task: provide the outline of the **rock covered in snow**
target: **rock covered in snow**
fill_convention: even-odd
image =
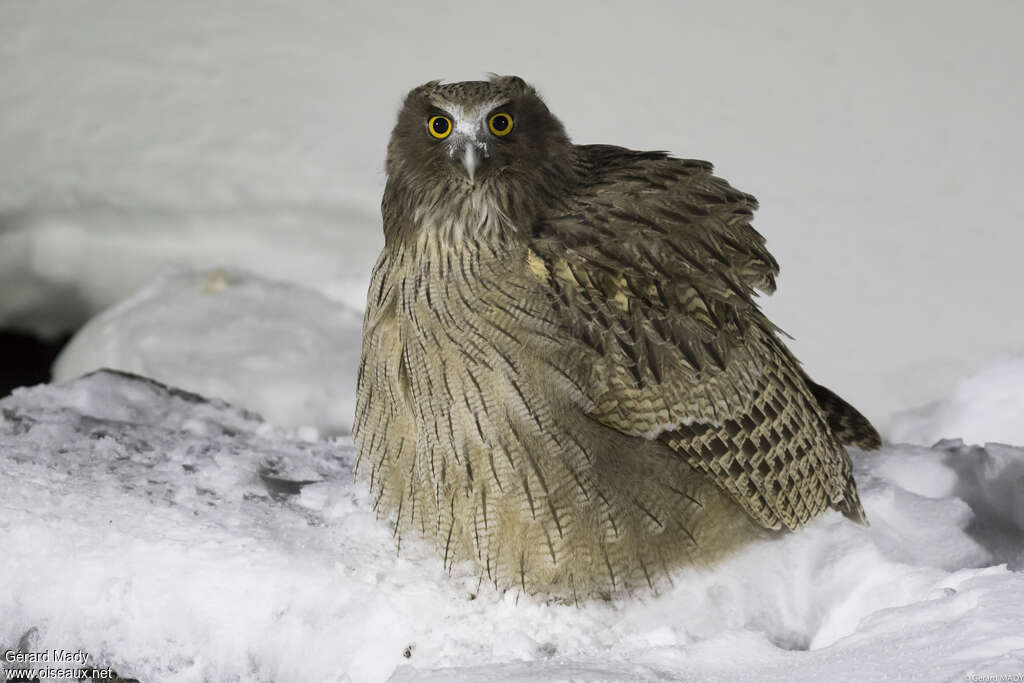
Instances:
[[[178,269],[165,272],[134,295],[90,321],[67,345],[54,365],[54,379],[61,382],[103,367],[136,373],[204,395],[221,398],[255,411],[277,424],[290,427],[311,426],[324,433],[343,433],[351,430],[361,338],[362,314],[301,285],[272,281],[238,269],[191,270]]]
[[[311,440],[270,425],[245,411],[136,377],[103,371],[71,382],[23,389],[0,401],[0,553],[0,648],[7,649],[32,632],[36,648],[84,649],[96,660],[146,681],[341,681],[610,680],[852,681],[870,679],[963,680],[967,673],[1000,674],[1024,670],[1024,578],[1021,574],[1023,449],[979,448],[948,441],[933,448],[896,446],[871,454],[853,452],[857,479],[872,526],[864,529],[831,512],[795,534],[752,545],[711,571],[679,570],[669,592],[571,606],[524,595],[496,593],[459,565],[447,576],[436,553],[414,539],[404,539],[398,554],[386,520],[377,520],[362,485],[352,480],[353,451],[348,439]]]

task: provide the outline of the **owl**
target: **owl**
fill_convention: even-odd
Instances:
[[[467,560],[494,586],[576,600],[662,587],[678,566],[709,566],[752,540],[799,528],[830,507],[866,524],[844,443],[874,449],[881,441],[869,421],[835,394],[812,381],[755,302],[756,292],[773,293],[778,266],[751,222],[757,200],[713,175],[710,163],[607,145],[574,145],[533,87],[517,77],[493,76],[489,81],[423,84],[407,94],[388,145],[382,213],[385,244],[372,273],[365,316],[354,428],[358,475],[368,484],[377,514],[391,518],[398,540],[412,532],[435,543],[446,567]]]

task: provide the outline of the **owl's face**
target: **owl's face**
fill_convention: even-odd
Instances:
[[[521,79],[514,77],[495,77],[489,81],[472,81],[444,84],[434,81],[416,88],[408,94],[389,142],[387,168],[389,176],[424,190],[468,191],[493,189],[497,185],[529,191],[530,178],[543,183],[542,167],[568,162],[572,147],[560,122],[550,112],[534,90]]]

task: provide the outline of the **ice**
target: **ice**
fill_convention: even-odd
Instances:
[[[480,585],[465,565],[445,574],[438,554],[416,539],[405,539],[398,554],[388,521],[376,519],[364,485],[352,479],[352,444],[344,436],[323,441],[269,424],[250,412],[130,375],[103,371],[67,383],[18,390],[0,403],[0,478],[6,485],[0,504],[0,646],[11,647],[34,628],[35,647],[82,648],[96,660],[145,681],[204,681],[559,680],[713,679],[731,681],[907,679],[948,680],[972,673],[1018,671],[1024,664],[1024,578],[1021,573],[1024,448],[944,442],[934,447],[892,445],[872,454],[853,451],[858,484],[872,526],[864,528],[830,512],[795,534],[749,546],[713,570],[681,570],[663,595],[618,596],[614,601],[567,605]]]

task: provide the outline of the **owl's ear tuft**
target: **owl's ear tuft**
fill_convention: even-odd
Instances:
[[[521,94],[531,93],[535,90],[520,77],[512,75],[500,75],[492,72],[488,74],[489,81],[500,87],[508,90],[517,91]]]
[[[422,94],[431,91],[437,88],[437,86],[441,84],[442,80],[441,79],[437,79],[425,83],[413,89],[411,93]]]

